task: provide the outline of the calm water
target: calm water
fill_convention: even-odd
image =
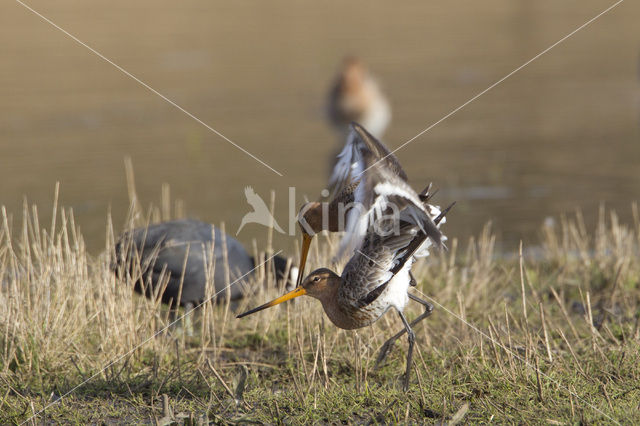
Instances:
[[[472,1],[403,3],[403,7],[369,2],[209,2],[121,1],[97,2],[33,0],[28,4],[283,173],[281,178],[14,2],[0,3],[0,204],[19,214],[24,195],[46,213],[51,207],[55,182],[60,180],[62,204],[73,208],[90,250],[97,252],[104,244],[105,217],[110,206],[117,227],[122,227],[128,205],[123,158],[128,155],[133,158],[138,192],[144,205],[159,203],[162,182],[170,184],[173,196],[184,201],[189,215],[215,223],[223,221],[234,234],[248,208],[243,194],[246,185],[267,198],[270,190],[276,190],[276,219],[287,228],[288,187],[296,187],[296,205],[324,189],[329,156],[339,144],[323,116],[326,92],[343,55],[354,52],[366,61],[382,83],[392,103],[394,117],[384,141],[392,148],[401,144],[609,6],[614,1]],[[640,162],[638,61],[640,49],[640,3],[624,3],[397,153],[416,188],[433,180],[442,203],[459,200],[449,219],[447,233],[466,239],[491,219],[505,249],[513,248],[519,240],[533,241],[544,218],[581,209],[591,223],[602,201],[629,219],[631,202],[639,198]],[[265,230],[257,225],[247,225],[240,234],[240,240],[265,242]],[[290,250],[294,239],[280,235],[275,243]]]

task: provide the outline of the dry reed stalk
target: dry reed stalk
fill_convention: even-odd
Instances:
[[[227,321],[229,316],[231,292],[230,288],[231,282],[231,278],[229,265],[228,252],[226,237],[226,230],[224,222],[222,222],[219,228],[222,242],[222,250],[224,278],[225,287],[224,292],[224,305],[221,323],[218,324],[218,346],[223,348],[224,342],[225,332],[227,328]]]
[[[578,368],[581,374],[586,377],[586,375],[581,365],[575,352],[574,351],[572,346],[561,329],[557,329],[557,330],[561,337],[564,341],[568,348],[577,368]]]
[[[556,291],[552,285],[550,289],[554,297],[560,308],[565,320],[569,326],[576,340],[580,340],[579,339],[578,333],[565,308],[564,304]]]
[[[491,342],[495,360],[502,373],[504,374],[504,368],[502,364],[502,360],[496,347],[496,338],[498,332],[494,333],[495,326],[492,323],[491,319],[489,317],[488,319],[490,325],[488,329]],[[499,344],[503,347],[502,343],[500,341]]]
[[[506,350],[510,368],[511,371],[514,371],[513,352],[513,348],[511,332],[508,312],[507,311],[507,307],[505,302],[504,307],[505,324],[507,331],[508,350],[507,348]],[[501,340],[500,342],[502,347],[505,348]],[[497,328],[496,331],[496,335],[498,335]],[[495,325],[494,328],[495,330]]]
[[[310,374],[310,379],[308,380],[309,384],[307,391],[308,394],[311,391],[314,381],[318,366],[318,360],[321,346],[320,335],[319,331],[318,330],[317,338],[315,355],[314,356],[314,360],[311,373]]]
[[[520,240],[519,249],[519,269],[520,279],[521,293],[523,314],[525,326],[525,331],[527,339],[529,338],[530,334],[528,318],[527,311],[526,294],[524,280],[524,271],[523,248],[523,244]]]
[[[546,322],[542,302],[539,302],[539,308],[540,316],[543,332],[544,341],[547,354],[549,362],[552,363],[553,359],[548,335]]]
[[[540,374],[539,359],[537,355],[534,357],[535,363],[535,368],[536,378],[537,388],[539,400],[541,402],[545,401],[544,400],[541,382]]]
[[[216,378],[221,384],[225,390],[229,395],[232,399],[236,399],[234,394],[220,375],[215,368],[209,359],[206,360],[207,365],[209,368],[213,373]]]

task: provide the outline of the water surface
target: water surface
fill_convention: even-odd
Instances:
[[[145,0],[136,2],[31,1],[31,6],[282,173],[281,178],[16,3],[2,2],[0,11],[0,202],[17,215],[25,196],[43,212],[50,210],[55,182],[61,181],[61,203],[73,208],[88,245],[94,253],[104,246],[105,217],[110,207],[117,228],[122,226],[128,207],[123,158],[132,156],[138,192],[144,205],[159,202],[162,182],[170,184],[172,195],[184,201],[188,215],[215,223],[223,221],[234,234],[248,208],[243,194],[246,186],[267,197],[271,189],[276,190],[276,219],[286,228],[289,187],[296,187],[296,205],[324,188],[329,157],[339,143],[324,119],[324,97],[343,55],[357,53],[371,66],[391,100],[394,118],[384,140],[391,148],[402,144],[612,4],[604,1],[516,1],[512,0],[390,3],[364,2],[174,2]],[[640,3],[626,2],[399,151],[398,155],[417,190],[431,180],[439,189],[439,202],[459,201],[446,227],[449,234],[466,239],[491,220],[505,250],[515,247],[520,239],[533,242],[544,218],[582,209],[588,223],[593,223],[599,203],[618,210],[625,221],[630,218],[630,203],[638,198],[640,178],[638,55],[640,44]],[[266,233],[259,225],[248,225],[238,237],[247,244],[254,237],[263,245]],[[290,251],[294,239],[280,235],[275,243]]]

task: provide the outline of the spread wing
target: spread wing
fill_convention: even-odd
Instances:
[[[355,308],[360,308],[373,302],[384,290],[389,282],[400,270],[427,237],[421,231],[419,226],[404,221],[397,235],[392,234],[383,236],[374,231],[372,227],[360,246],[345,267],[342,274],[343,284],[340,289],[342,299],[351,302]]]
[[[423,226],[402,220],[396,233],[381,234],[371,227],[362,244],[356,251],[342,272],[343,284],[339,290],[342,300],[350,301],[355,309],[365,307],[376,300],[385,289],[391,280],[405,265],[411,258],[417,255],[429,241],[427,234],[423,232]],[[437,226],[444,220],[445,216],[455,203],[452,203],[433,220]]]
[[[378,158],[371,152],[362,151],[362,162],[363,171],[361,180],[354,193],[354,207],[349,210],[347,214],[345,234],[342,238],[337,256],[338,258],[353,252],[362,245],[365,237],[372,227],[383,225],[390,218],[394,233],[398,231],[398,227],[405,222],[418,226],[435,245],[440,246],[442,242],[442,235],[432,218],[431,212],[416,193],[401,176],[397,175],[387,162],[378,162]]]
[[[364,158],[365,153],[374,157],[377,161],[381,160],[392,172],[406,182],[408,178],[401,166],[396,156],[389,151],[385,146],[360,125],[356,123],[351,123],[345,146],[338,156],[338,160],[331,174],[329,182],[332,198],[343,191],[344,188],[360,180],[361,174],[365,171]]]

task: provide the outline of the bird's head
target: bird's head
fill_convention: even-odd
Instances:
[[[322,300],[322,298],[332,294],[336,290],[339,283],[339,279],[338,275],[329,269],[325,268],[320,268],[310,273],[302,282],[303,283],[299,286],[304,289],[306,295]]]
[[[300,296],[304,295],[308,295],[321,300],[325,299],[330,296],[334,296],[339,284],[339,276],[330,270],[325,268],[320,268],[313,272],[303,280],[302,284],[291,291],[271,301],[237,316],[237,318],[241,318]]]
[[[365,78],[366,72],[366,68],[363,62],[359,58],[352,56],[347,56],[344,60],[341,72],[341,77],[342,83],[347,90],[356,88],[356,87],[360,86]]]

